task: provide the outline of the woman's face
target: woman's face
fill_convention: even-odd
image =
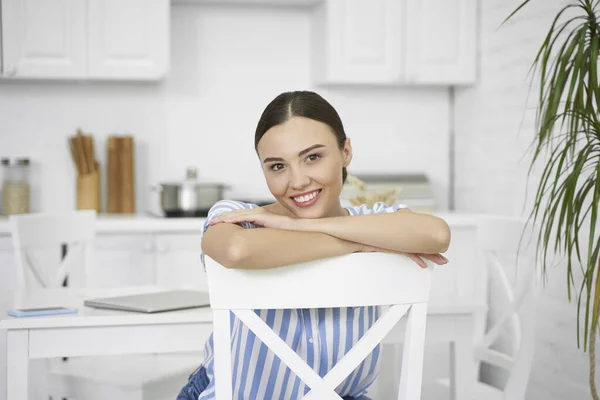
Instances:
[[[301,218],[317,218],[343,215],[339,200],[342,186],[342,168],[348,166],[352,157],[352,151],[349,139],[347,139],[343,151],[338,147],[334,133],[326,124],[305,117],[293,117],[284,123],[273,127],[267,131],[258,143],[257,149],[269,189],[278,202],[295,215]]]

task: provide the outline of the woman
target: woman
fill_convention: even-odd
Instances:
[[[202,242],[202,252],[228,268],[271,268],[357,252],[391,252],[405,254],[425,268],[424,258],[439,264],[449,261],[439,254],[447,251],[451,233],[446,223],[437,217],[410,212],[404,206],[379,203],[372,208],[366,206],[342,208],[339,198],[352,156],[352,149],[338,114],[325,99],[313,92],[288,92],[278,96],[266,107],[258,123],[255,134],[255,147],[261,163],[269,190],[277,201],[264,207],[233,201],[220,201],[210,209]],[[354,308],[281,310],[255,310],[258,315],[321,376],[325,375],[363,335],[379,316],[379,307],[359,307]],[[311,390],[297,377],[239,320],[233,318],[232,331],[233,375],[234,399],[298,399]],[[205,358],[200,368],[191,375],[188,383],[180,393],[178,400],[215,399],[213,346],[212,335],[205,347]],[[377,375],[379,352],[378,346],[336,390],[345,399],[363,399]]]

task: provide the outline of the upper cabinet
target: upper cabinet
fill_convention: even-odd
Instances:
[[[86,5],[84,1],[78,0],[2,0],[0,3],[2,7],[1,19],[2,35],[2,75],[10,78],[33,77],[72,78],[84,78],[86,74]]]
[[[405,16],[401,0],[327,0],[315,7],[313,19],[313,47],[314,77],[315,83],[332,84],[344,84],[361,83],[384,84],[401,80],[403,74],[404,58],[403,45],[405,33],[401,23]]]
[[[314,8],[313,47],[314,51],[313,66],[313,77],[317,84],[360,84],[385,85],[420,84],[453,85],[474,83],[476,76],[476,14],[477,0],[324,0]]]
[[[413,83],[424,84],[470,84],[475,82],[476,76],[477,0],[407,0],[407,14],[406,27],[407,31],[406,66],[406,80]]]
[[[89,6],[89,57],[89,76],[95,78],[157,79],[165,75],[167,70],[169,47],[169,0],[89,0]]]
[[[77,79],[107,79],[152,80],[159,79],[165,75],[168,69],[169,17],[169,0],[2,0],[1,26],[2,30],[2,76],[6,78]]]

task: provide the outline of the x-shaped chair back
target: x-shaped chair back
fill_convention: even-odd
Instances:
[[[504,398],[514,400],[524,399],[534,356],[535,340],[535,307],[539,289],[535,278],[537,270],[535,253],[537,237],[532,227],[520,218],[504,216],[486,216],[479,219],[478,240],[490,284],[495,287],[494,298],[490,298],[490,307],[496,316],[490,317],[490,325],[481,341],[475,344],[475,355],[478,361],[500,368],[508,372],[508,379],[503,389]]]
[[[96,215],[95,211],[76,211],[67,213],[16,215],[10,217],[11,229],[17,269],[17,285],[21,288],[54,288],[61,287],[66,278],[69,277],[69,286],[85,286],[86,269],[90,268],[93,261],[93,243],[95,235],[95,229]],[[46,262],[41,263],[35,256],[35,251],[43,251],[45,261],[56,261],[57,266],[49,269]],[[63,245],[67,245],[67,252],[64,258],[58,257]]]
[[[321,400],[326,399],[342,399],[334,390],[361,363],[403,316],[407,315],[401,375],[398,399],[407,400],[420,400],[427,305],[429,299],[432,277],[432,262],[429,269],[422,269],[405,256],[381,253],[359,253],[273,269],[261,270],[227,269],[207,256],[205,261],[210,293],[210,301],[214,317],[214,341],[216,392],[219,400],[232,400],[232,382],[230,312],[232,312],[312,390],[303,399]],[[322,378],[252,310],[259,309],[287,309],[383,306],[389,307],[348,353]]]

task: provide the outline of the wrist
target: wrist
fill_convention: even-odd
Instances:
[[[299,231],[309,232],[312,231],[314,232],[314,223],[315,219],[301,218],[296,218],[298,219],[293,219],[293,224],[294,230]]]
[[[364,244],[356,242],[346,241],[348,244],[349,252],[350,254],[355,253],[362,252],[364,248]]]

